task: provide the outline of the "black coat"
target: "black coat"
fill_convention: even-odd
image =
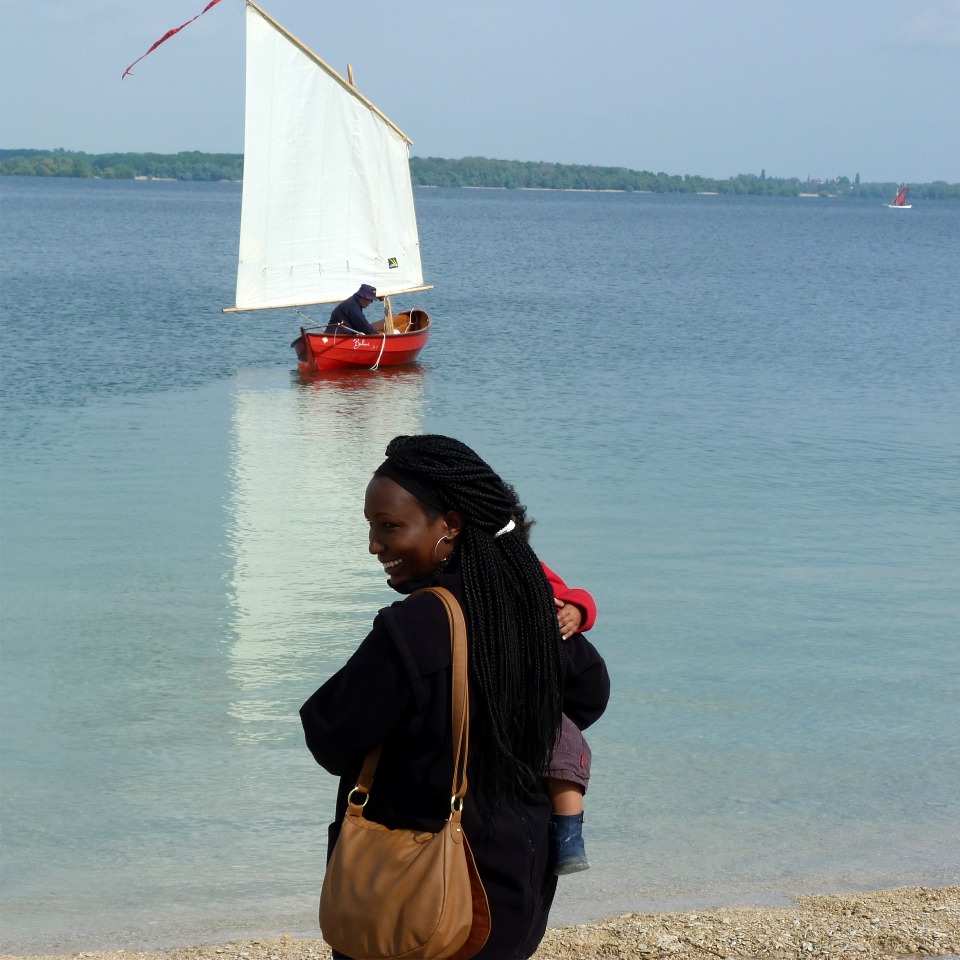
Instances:
[[[452,778],[450,636],[444,607],[433,595],[417,595],[380,611],[369,634],[343,667],[306,702],[300,712],[308,746],[319,764],[340,778],[335,820],[330,829],[328,855],[333,846],[364,756],[379,743],[384,745],[364,816],[391,827],[437,831],[448,816]],[[471,734],[468,788],[462,820],[491,906],[492,932],[477,960],[512,960],[531,956],[543,936],[557,883],[548,865],[548,829],[551,807],[545,792],[532,797],[522,806],[505,804],[491,817],[490,798],[485,794],[482,761],[476,739],[479,693],[471,681]],[[609,694],[609,680],[603,659],[581,634],[562,643],[566,661],[563,711],[583,729],[603,714]],[[463,602],[459,575],[442,573],[433,582],[450,590]]]
[[[366,318],[358,294],[354,295],[337,305],[331,313],[330,320],[324,332],[332,334],[337,332],[341,325],[354,332],[369,335],[376,335],[376,331]]]

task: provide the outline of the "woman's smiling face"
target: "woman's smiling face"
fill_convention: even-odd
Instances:
[[[377,557],[382,564],[390,585],[396,586],[409,580],[424,577],[433,572],[452,550],[453,542],[462,527],[460,516],[455,510],[432,518],[418,499],[394,481],[384,476],[374,475],[366,489],[364,514],[369,524],[369,552]],[[437,543],[444,537],[449,539],[444,543]]]

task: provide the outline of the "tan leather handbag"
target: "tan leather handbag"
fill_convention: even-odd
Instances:
[[[416,592],[432,592],[443,601],[450,622],[453,684],[452,711],[454,762],[450,817],[438,833],[391,829],[364,818],[363,808],[367,802],[380,752],[379,747],[366,756],[357,783],[349,797],[341,831],[328,864],[321,892],[319,919],[323,939],[336,950],[356,960],[467,960],[481,950],[490,932],[490,907],[460,822],[466,789],[469,724],[466,630],[462,610],[454,595],[444,588],[435,587]]]

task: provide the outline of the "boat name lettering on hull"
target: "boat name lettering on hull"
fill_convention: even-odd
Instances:
[[[370,342],[364,339],[356,338],[353,341],[353,349],[360,349],[367,348],[371,346]]]

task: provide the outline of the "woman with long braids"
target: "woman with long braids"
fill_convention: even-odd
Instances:
[[[469,787],[462,819],[490,904],[492,930],[477,960],[517,960],[531,956],[543,936],[556,886],[549,855],[548,828],[552,808],[541,779],[557,738],[562,711],[582,729],[601,716],[610,693],[604,660],[581,634],[561,641],[553,595],[541,565],[523,534],[530,522],[514,490],[465,444],[445,436],[396,436],[366,489],[365,515],[369,525],[369,550],[382,564],[389,585],[403,595],[433,585],[449,588],[463,606],[468,631],[470,704]],[[369,634],[343,667],[304,704],[301,713],[307,743],[318,763],[341,779],[328,848],[329,855],[365,754],[378,745],[384,746],[364,816],[387,826],[437,831],[448,815],[452,768],[450,718],[451,669],[449,628],[442,604],[433,594],[420,594],[379,611]]]

